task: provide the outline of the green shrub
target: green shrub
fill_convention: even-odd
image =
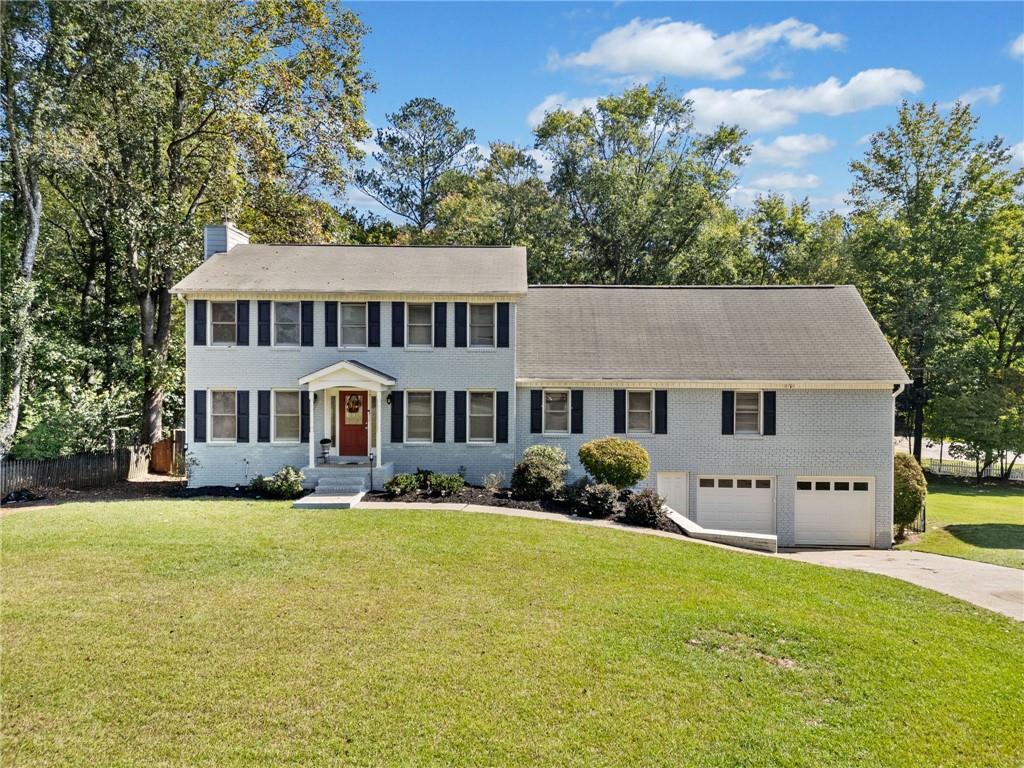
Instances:
[[[515,466],[512,477],[511,486],[514,497],[522,499],[530,499],[551,498],[559,492],[564,484],[564,479],[568,469],[564,451],[554,446],[533,446],[524,452],[523,459]]]
[[[648,476],[650,469],[650,458],[645,448],[635,441],[614,437],[607,437],[590,441],[581,446],[578,453],[582,465],[598,483],[608,483],[619,489],[628,488]]]
[[[394,476],[384,483],[384,487],[387,492],[393,496],[399,496],[408,494],[416,491],[419,487],[419,480],[416,475],[405,473],[401,473]]]
[[[464,487],[464,479],[458,474],[446,474],[432,473],[429,477],[429,484],[431,492],[440,496],[445,496],[452,495],[459,492]]]
[[[652,489],[647,488],[629,495],[624,505],[623,521],[629,524],[657,529],[662,527],[666,519],[663,509],[664,499]]]
[[[576,509],[577,513],[583,516],[601,519],[610,517],[616,512],[619,493],[619,489],[609,483],[599,483],[586,486],[580,495],[579,503]]]
[[[893,512],[894,525],[898,528],[897,538],[903,538],[906,527],[914,521],[924,508],[927,492],[927,483],[920,465],[912,455],[905,453],[897,453],[894,458],[894,489]]]
[[[304,493],[303,483],[305,479],[303,473],[295,467],[286,466],[268,478],[258,474],[251,483],[252,488],[261,495],[273,499],[297,499]]]
[[[417,487],[422,490],[429,490],[430,486],[430,479],[432,475],[432,471],[420,468],[418,468],[414,474],[417,483]]]
[[[571,483],[564,485],[559,495],[570,507],[574,509],[580,506],[582,495],[587,486],[593,484],[592,478],[587,477],[583,477]]]

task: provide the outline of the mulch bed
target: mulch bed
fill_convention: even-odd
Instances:
[[[465,485],[459,492],[445,496],[438,496],[420,491],[402,495],[394,495],[384,492],[369,492],[363,497],[363,501],[381,502],[465,504],[469,504],[571,514],[572,510],[567,503],[555,500],[547,500],[535,501],[514,499],[507,490],[494,492],[478,486]]]

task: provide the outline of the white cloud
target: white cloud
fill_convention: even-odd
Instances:
[[[1009,52],[1011,56],[1015,58],[1024,59],[1024,34],[1020,34],[1009,46]]]
[[[955,102],[973,105],[988,104],[997,104],[1001,98],[1003,87],[1000,83],[995,85],[978,87],[970,89],[960,95],[952,102],[947,102],[939,105],[944,108],[951,108]]]
[[[752,144],[751,162],[755,162],[790,167],[797,167],[804,164],[810,155],[825,152],[835,146],[836,142],[821,134],[795,134],[793,135],[782,135],[767,143],[756,139]]]
[[[796,122],[801,113],[818,113],[834,116],[898,102],[908,94],[920,91],[925,84],[909,70],[881,68],[861,71],[842,84],[835,76],[813,86],[778,89],[754,89],[720,90],[709,88],[691,89],[685,96],[694,102],[696,124],[699,130],[710,130],[720,123],[737,123],[750,130],[772,130]]]
[[[756,189],[771,190],[813,189],[820,185],[820,178],[813,174],[798,175],[791,173],[786,172],[777,174],[764,176],[753,180],[750,185]]]
[[[547,96],[529,112],[526,119],[531,128],[538,126],[543,120],[547,113],[561,109],[579,114],[586,109],[595,107],[599,97],[591,97],[571,98],[563,93],[556,93]]]
[[[792,72],[780,66],[775,66],[774,68],[765,73],[765,77],[771,80],[784,80],[792,78]]]
[[[814,50],[823,47],[840,48],[846,40],[842,34],[821,31],[816,25],[789,18],[774,24],[758,27],[750,27],[720,36],[697,22],[673,21],[667,17],[647,20],[637,18],[598,37],[587,50],[564,57],[553,57],[550,62],[554,66],[592,67],[615,73],[645,73],[723,79],[737,76],[746,72],[743,63],[759,56],[775,45],[783,43],[794,49]]]
[[[1024,167],[1024,140],[1023,140],[1009,147],[1011,155],[1011,163]]]
[[[539,167],[538,176],[545,182],[550,180],[553,169],[552,163],[545,153],[538,149],[530,149],[525,152],[535,161],[536,161]]]

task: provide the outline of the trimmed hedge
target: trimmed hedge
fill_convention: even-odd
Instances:
[[[666,520],[665,514],[663,509],[664,499],[652,489],[646,488],[629,496],[624,504],[623,521],[629,524],[657,529],[663,527]]]
[[[576,509],[578,514],[588,517],[602,519],[612,516],[617,510],[619,494],[619,489],[609,483],[600,483],[586,486],[580,495],[579,503]]]
[[[650,471],[650,460],[648,452],[641,444],[635,441],[616,437],[607,437],[590,441],[581,446],[578,453],[582,465],[597,482],[610,484],[619,489],[628,488],[647,477]]]
[[[442,497],[452,495],[457,493],[464,487],[465,481],[459,474],[448,474],[432,473],[429,477],[429,486],[431,492]]]
[[[390,494],[394,496],[399,496],[411,493],[419,488],[419,478],[413,474],[407,473],[401,473],[395,475],[390,479],[384,483],[384,489]]]
[[[517,498],[530,500],[553,497],[560,492],[564,484],[564,480],[569,468],[564,450],[557,446],[545,445],[535,445],[527,448],[523,454],[523,459],[515,466],[511,483],[512,494]]]
[[[894,480],[893,521],[898,530],[897,537],[903,538],[906,527],[916,519],[924,508],[927,492],[927,483],[922,469],[914,457],[906,453],[897,453],[894,457]]]

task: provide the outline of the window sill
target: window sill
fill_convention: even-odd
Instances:
[[[754,433],[737,433],[732,436],[739,439],[748,440],[758,440],[764,437],[762,434]]]
[[[563,439],[571,437],[571,432],[541,432],[541,436],[545,438],[559,439]]]
[[[230,440],[220,439],[215,440],[213,439],[209,439],[206,444],[210,446],[234,446],[239,444],[237,439]]]
[[[296,446],[302,444],[301,440],[274,440],[270,441],[270,445],[285,446]]]
[[[296,351],[302,349],[302,345],[273,345],[268,348],[276,351]]]
[[[364,350],[368,349],[368,345],[339,345],[336,349],[349,351],[354,350]]]
[[[498,348],[495,346],[469,346],[465,348],[472,352],[496,352]]]
[[[426,447],[431,446],[436,444],[432,440],[428,441],[424,440],[422,441],[405,441],[401,444],[404,446],[411,447]]]
[[[405,345],[404,349],[408,351],[427,352],[433,351],[435,347],[431,346],[425,346],[419,345],[415,346],[409,345]]]
[[[472,446],[476,446],[480,447],[493,446],[497,444],[495,440],[467,440],[465,445]]]

